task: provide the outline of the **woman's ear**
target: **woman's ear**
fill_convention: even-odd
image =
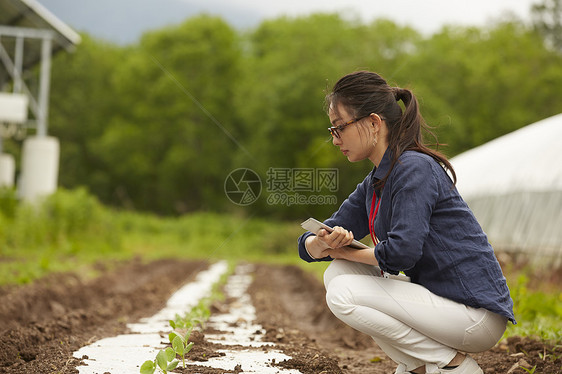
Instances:
[[[377,132],[378,132],[380,128],[382,120],[381,120],[380,116],[374,113],[372,113],[369,115],[369,119],[371,122],[372,127],[376,133]]]
[[[380,125],[380,124],[382,121],[381,117],[377,114],[375,113],[371,113],[369,116],[371,123],[375,126]]]

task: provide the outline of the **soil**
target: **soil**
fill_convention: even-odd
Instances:
[[[74,351],[99,339],[128,332],[126,324],[154,314],[163,307],[172,293],[210,264],[200,261],[161,260],[147,264],[135,260],[109,269],[100,268],[102,275],[94,279],[85,280],[75,274],[54,274],[30,285],[0,288],[0,373],[78,373],[76,367],[84,363],[72,356]],[[323,285],[310,274],[295,266],[280,266],[257,264],[255,268],[254,281],[249,289],[257,314],[257,321],[265,330],[262,340],[272,342],[292,359],[270,364],[281,368],[296,369],[305,374],[318,374],[393,373],[396,366],[376,345],[370,338],[348,327],[334,317],[325,305]],[[562,348],[549,346],[531,338],[512,337],[488,351],[473,355],[487,374],[496,373],[528,374],[536,365],[535,373],[557,374],[562,372]],[[190,339],[196,343],[189,355],[189,364],[186,369],[178,368],[173,372],[212,374],[226,372],[205,366],[205,359],[221,354],[216,351],[225,347],[206,341],[205,330],[193,332]],[[213,305],[213,313],[221,313],[227,310],[230,299]],[[243,373],[243,367],[239,366],[231,373]]]

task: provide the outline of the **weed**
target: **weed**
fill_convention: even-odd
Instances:
[[[537,366],[536,365],[534,366],[530,369],[526,368],[522,366],[519,366],[520,368],[524,370],[530,374],[534,374],[536,370]]]
[[[557,352],[558,349],[559,351],[561,347],[562,349],[562,345],[554,345],[547,353],[547,349],[545,346],[543,353],[539,352],[539,356],[544,362],[547,358],[552,362],[554,362],[562,357],[562,352]]]
[[[518,324],[514,326],[510,326],[506,331],[505,337],[517,335],[522,336],[531,336],[536,337],[544,341],[556,343],[562,341],[562,331],[559,327],[562,316],[562,300],[559,293],[546,293],[539,291],[532,291],[528,289],[529,277],[523,271],[516,279],[509,282],[510,291],[514,302],[514,311]]]

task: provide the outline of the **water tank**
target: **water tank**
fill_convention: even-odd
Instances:
[[[19,189],[21,198],[28,201],[34,201],[39,197],[48,195],[54,193],[57,188],[60,147],[58,139],[53,137],[42,136],[28,137],[24,142],[22,154],[22,170]]]
[[[15,171],[15,163],[14,158],[11,154],[0,153],[0,187],[13,187],[14,183]]]

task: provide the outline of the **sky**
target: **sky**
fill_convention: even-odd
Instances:
[[[471,0],[467,1],[449,0],[296,0],[271,2],[251,0],[234,0],[229,2],[230,5],[236,4],[239,8],[244,8],[264,18],[271,18],[282,14],[293,15],[305,14],[316,11],[340,11],[358,15],[366,21],[381,17],[389,18],[401,24],[410,24],[422,32],[433,32],[440,28],[443,24],[452,23],[467,25],[482,25],[489,18],[496,18],[508,12],[512,12],[521,18],[528,18],[530,5],[538,0]],[[209,0],[209,4],[219,4],[225,1]]]
[[[337,12],[354,18],[358,17],[366,22],[382,17],[390,19],[401,25],[408,25],[425,34],[434,33],[446,24],[483,26],[487,21],[500,19],[508,14],[513,14],[525,22],[529,20],[531,5],[542,0],[372,0],[290,0],[284,1],[248,0],[63,0],[37,0],[63,21],[78,31],[85,31],[97,37],[123,44],[135,42],[143,32],[170,24],[177,24],[189,17],[194,16],[202,12],[220,16],[233,26],[242,29],[255,27],[265,19],[278,17],[283,15],[294,16],[304,15],[316,12]]]

